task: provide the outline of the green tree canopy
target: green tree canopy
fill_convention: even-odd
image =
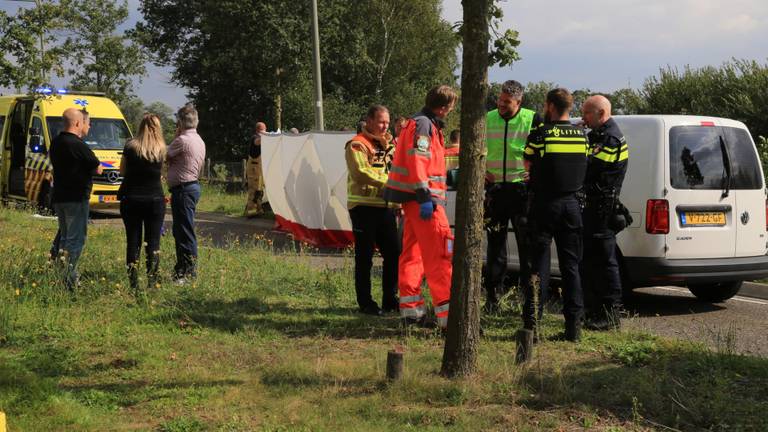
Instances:
[[[686,66],[682,71],[676,68],[668,67],[661,69],[658,75],[646,80],[640,93],[644,101],[641,108],[643,113],[652,114],[675,114],[706,115],[730,118],[744,122],[749,128],[756,141],[758,136],[768,136],[768,67],[753,60],[739,60],[735,59],[717,67],[709,66],[696,69]]]
[[[62,0],[58,2],[39,0],[34,7],[19,8],[15,16],[0,13],[0,48],[3,52],[3,58],[0,64],[0,85],[31,89],[53,81],[54,77],[69,78],[71,88],[101,91],[119,102],[132,94],[132,77],[144,75],[146,58],[137,44],[133,43],[116,29],[128,19],[127,1],[117,2],[113,0]]]
[[[173,67],[173,81],[189,89],[201,115],[200,132],[211,146],[210,152],[213,157],[238,158],[243,155],[255,121],[265,119],[269,129],[296,127],[301,130],[310,129],[313,123],[313,95],[311,75],[310,11],[308,2],[223,0],[218,2],[191,2],[180,0],[142,0],[141,7],[145,22],[137,27],[137,35],[146,47],[154,53],[156,63]],[[458,41],[449,24],[440,17],[441,2],[437,0],[373,0],[362,2],[343,0],[320,0],[319,7],[322,70],[326,127],[332,129],[354,126],[369,104],[382,103],[390,107],[393,113],[408,115],[420,108],[427,89],[438,83],[453,84]]]
[[[102,92],[119,102],[133,93],[133,77],[146,75],[145,63],[147,59],[140,46],[132,41],[124,35],[117,32],[117,27],[128,19],[128,1],[118,3],[112,0],[69,0],[67,11],[70,35],[63,44],[70,56],[68,71],[73,89],[90,87]]]

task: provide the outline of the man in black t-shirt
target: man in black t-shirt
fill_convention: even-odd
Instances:
[[[93,152],[80,137],[88,130],[82,111],[74,108],[69,108],[63,112],[64,130],[53,140],[49,155],[53,169],[54,186],[52,200],[58,219],[60,238],[59,246],[62,252],[58,257],[65,262],[65,285],[73,292],[78,282],[77,263],[86,239],[89,208],[88,204],[92,185],[92,175],[102,173],[102,168],[100,162]]]
[[[259,215],[263,212],[262,203],[264,192],[264,184],[261,160],[261,134],[267,131],[266,125],[262,122],[256,123],[254,136],[251,138],[249,148],[249,155],[246,174],[248,187],[248,196],[245,213],[246,217],[255,217]]]

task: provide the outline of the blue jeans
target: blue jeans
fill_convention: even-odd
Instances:
[[[176,256],[177,260],[174,270],[176,278],[196,276],[197,247],[197,241],[194,229],[194,220],[197,204],[200,198],[201,190],[199,183],[193,182],[170,187],[173,222],[172,232],[175,240]]]
[[[59,248],[65,254],[59,257],[65,260],[65,267],[64,278],[67,288],[73,291],[77,284],[79,277],[77,270],[77,264],[85,243],[87,232],[87,227],[89,211],[89,204],[87,199],[79,202],[68,202],[54,203],[54,208],[58,217],[59,235]]]

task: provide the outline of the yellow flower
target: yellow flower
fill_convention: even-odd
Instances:
[[[31,286],[34,288],[38,286],[37,285],[34,281]]]
[[[16,289],[15,291],[15,295],[18,296],[20,296],[21,292],[20,289]]]

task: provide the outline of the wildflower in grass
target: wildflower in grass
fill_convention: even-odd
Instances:
[[[38,285],[34,282],[31,284],[32,288],[36,288],[37,286]]]
[[[17,288],[15,291],[15,295],[18,296],[20,296],[21,292],[21,290]]]

